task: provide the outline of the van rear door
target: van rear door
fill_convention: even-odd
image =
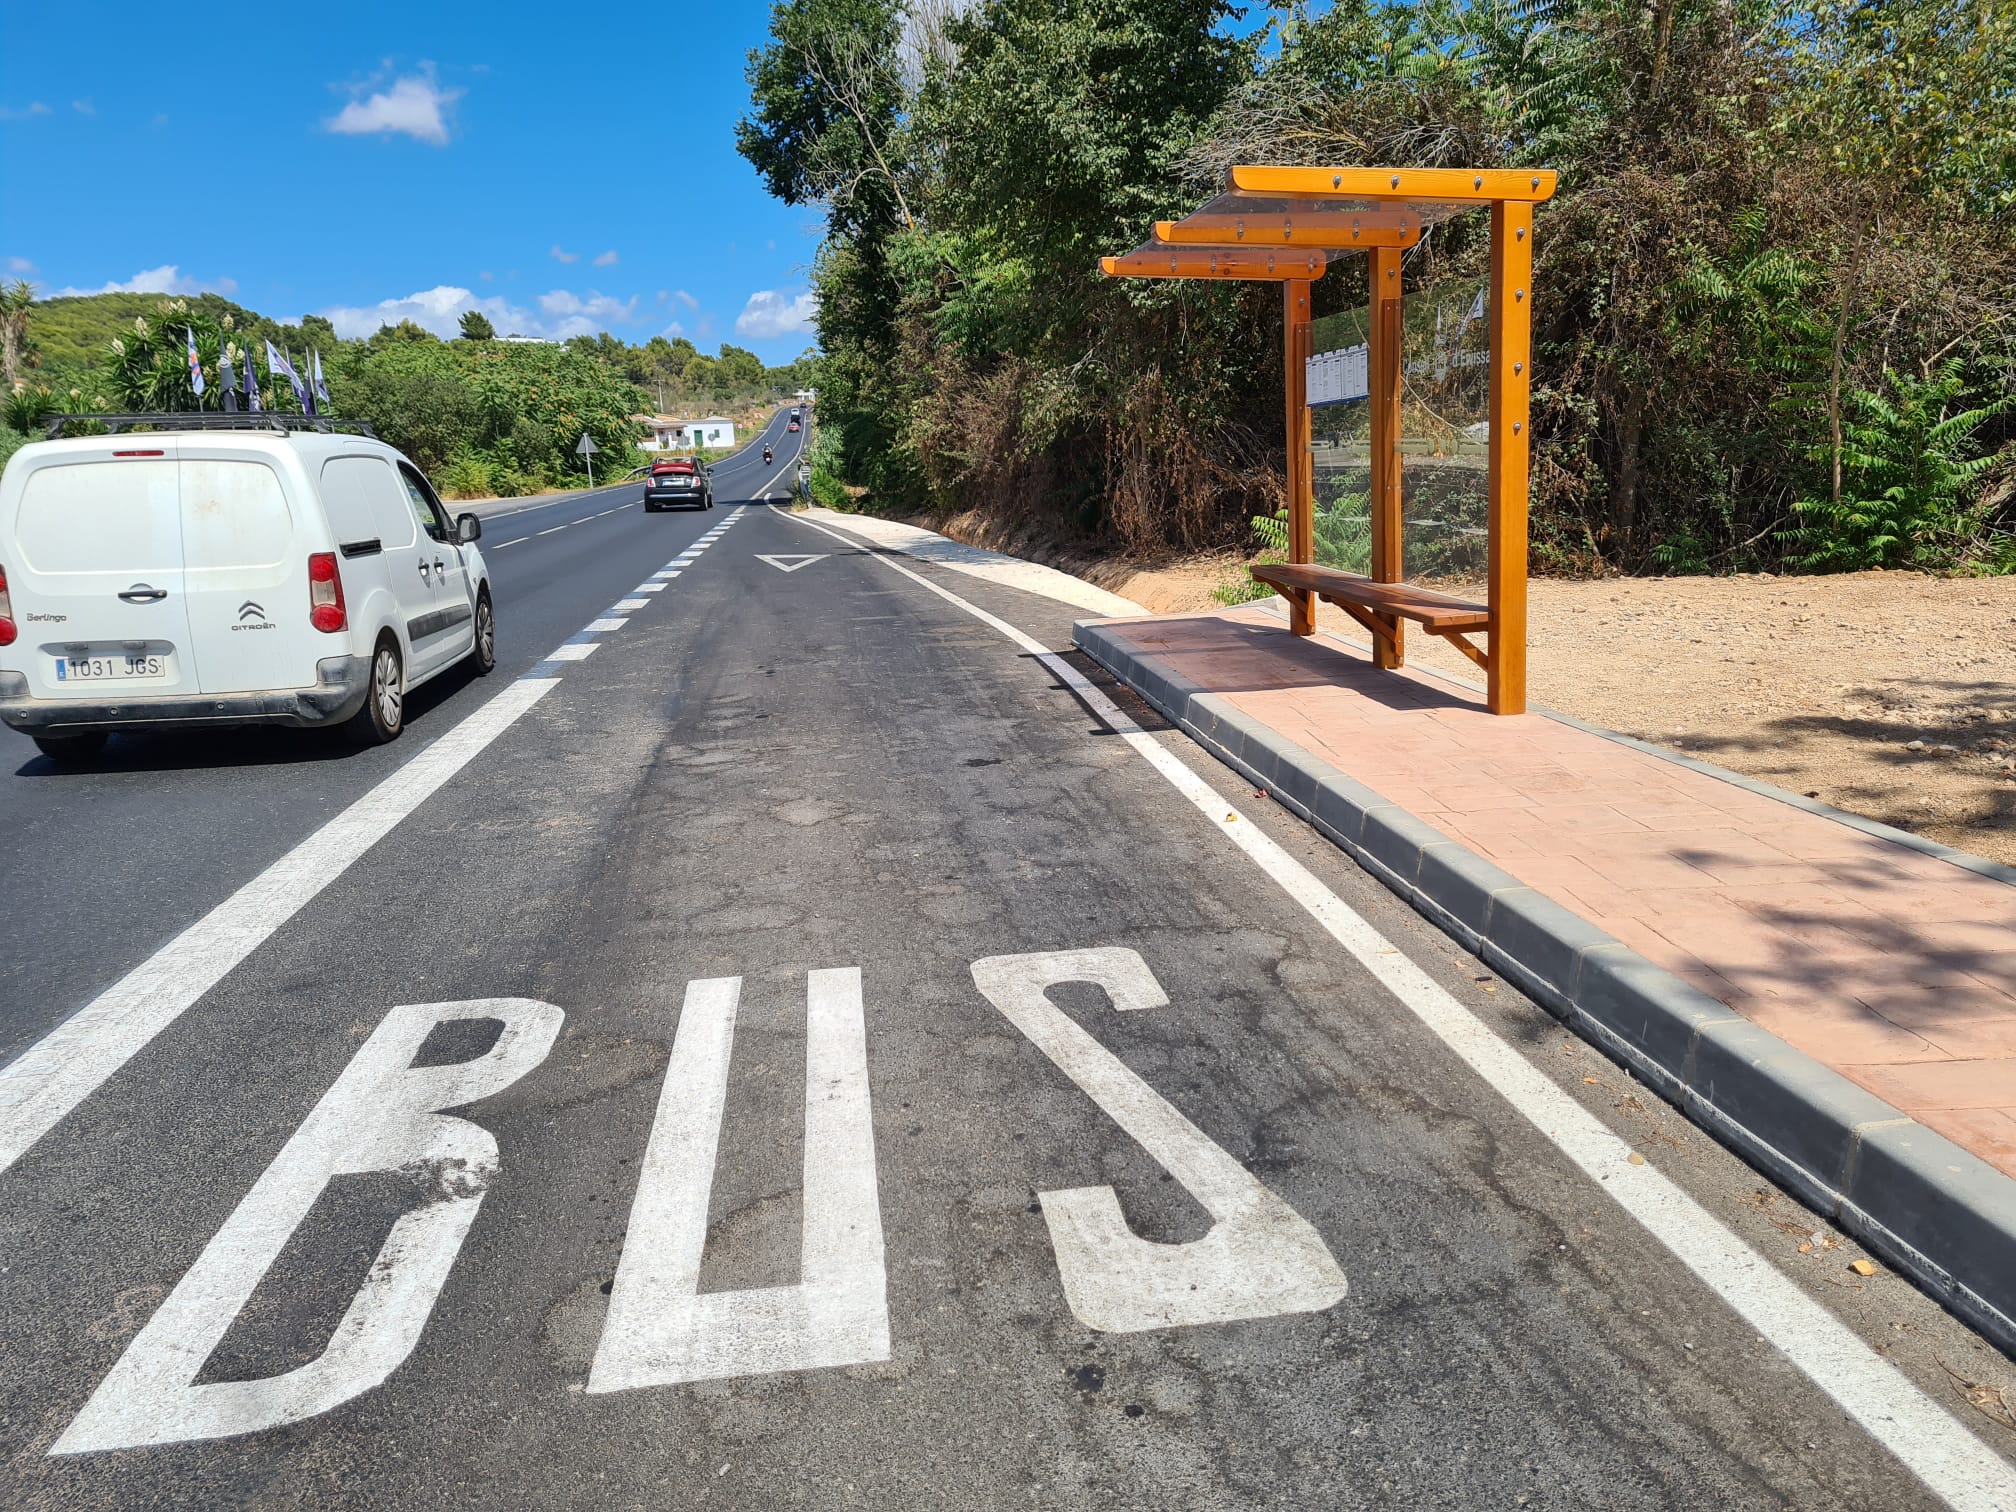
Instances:
[[[186,607],[176,441],[152,437],[66,452],[26,471],[10,519],[0,518],[0,564],[5,566],[20,636],[6,659],[26,674],[32,697],[54,699],[148,698],[195,693],[199,684]]]
[[[301,511],[291,507],[278,472],[262,457],[184,442],[178,466],[187,613],[204,695],[306,687],[315,683],[317,654],[337,654],[319,647],[309,622],[308,556],[314,548],[299,527]]]

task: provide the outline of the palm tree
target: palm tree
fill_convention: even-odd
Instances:
[[[34,301],[34,287],[24,279],[8,285],[0,285],[0,371],[4,371],[5,386],[10,391],[20,382],[24,357],[26,352],[29,311]]]

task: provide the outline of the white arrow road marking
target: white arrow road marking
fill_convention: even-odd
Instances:
[[[558,684],[554,678],[524,678],[510,685],[195,923],[0,1071],[0,1172],[4,1170],[326,887]]]
[[[784,572],[789,573],[826,558],[829,554],[787,555],[771,555],[757,554],[757,559],[763,561]]]
[[[1146,732],[1071,664],[1026,633],[897,562],[878,556],[884,565],[1001,633],[1038,661],[1165,779],[1474,1072],[1745,1321],[1951,1507],[1969,1512],[2007,1512],[2016,1506],[2016,1471],[1821,1304],[1651,1164],[1631,1165],[1631,1147],[1480,1019],[1172,752]],[[802,524],[851,547],[856,541],[803,519]]]
[[[801,1281],[791,1286],[698,1294],[741,978],[720,978],[689,983],[587,1391],[597,1393],[705,1379],[886,1361],[890,1356],[885,1264],[869,1092],[860,972],[851,968],[810,972],[808,988]]]
[[[1145,1241],[1131,1231],[1110,1185],[1039,1193],[1067,1300],[1078,1320],[1094,1330],[1128,1332],[1324,1310],[1346,1296],[1347,1280],[1317,1230],[1046,997],[1047,986],[1087,981],[1103,988],[1119,1011],[1159,1008],[1170,1001],[1143,959],[1131,949],[1111,948],[987,958],[970,967],[978,989],[1200,1203],[1215,1222],[1203,1238],[1180,1244]]]
[[[393,1008],[130,1345],[49,1453],[68,1454],[243,1434],[291,1423],[328,1410],[382,1383],[413,1349],[500,1163],[495,1138],[478,1124],[440,1112],[492,1096],[541,1063],[562,1026],[562,1009],[531,999],[489,999]],[[427,1201],[397,1219],[323,1353],[307,1365],[264,1379],[195,1384],[196,1377],[331,1179],[342,1175],[407,1171],[433,1185]],[[503,1030],[488,1052],[464,1063],[418,1067],[411,1063],[436,1024],[469,1019],[501,1019]]]

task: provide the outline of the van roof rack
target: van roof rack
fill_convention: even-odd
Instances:
[[[267,431],[284,435],[295,432],[348,433],[377,439],[369,423],[331,417],[269,412],[253,413],[218,412],[116,413],[48,413],[42,416],[48,439],[57,439],[65,426],[74,422],[95,422],[114,435],[140,428],[172,430]]]

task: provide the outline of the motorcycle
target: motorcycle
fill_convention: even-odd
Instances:
[[[763,452],[763,460],[766,465],[773,461],[773,452],[771,446],[765,445]]]

